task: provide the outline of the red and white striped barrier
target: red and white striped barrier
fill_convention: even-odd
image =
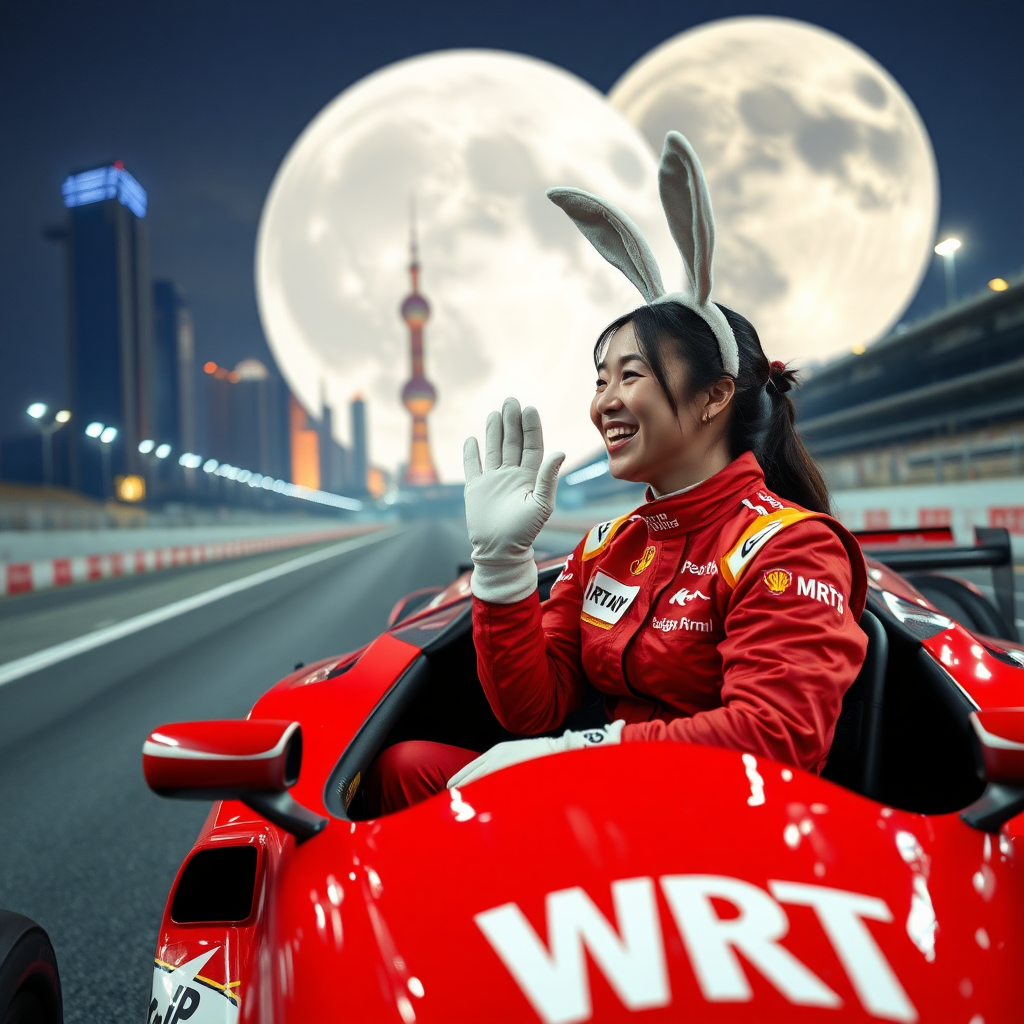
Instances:
[[[260,553],[323,542],[348,537],[380,528],[376,524],[304,533],[165,547],[15,563],[0,563],[4,587],[0,597],[104,579],[145,573],[166,569],[232,559]]]

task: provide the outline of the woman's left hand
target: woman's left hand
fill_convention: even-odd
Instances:
[[[624,720],[617,721],[601,728],[578,731],[567,730],[561,737],[542,737],[499,743],[465,766],[448,781],[448,788],[452,789],[514,764],[568,750],[594,746],[604,746],[620,743]]]

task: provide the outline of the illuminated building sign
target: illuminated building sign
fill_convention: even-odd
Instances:
[[[71,208],[115,198],[139,218],[143,218],[146,213],[148,201],[147,193],[132,175],[126,170],[121,162],[117,160],[114,164],[68,176],[64,181],[61,188],[65,206]]]

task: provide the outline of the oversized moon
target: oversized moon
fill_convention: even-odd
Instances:
[[[915,294],[932,255],[938,210],[938,178],[930,139],[911,101],[888,72],[860,49],[836,35],[803,22],[773,17],[741,17],[712,22],[674,37],[642,58],[616,83],[609,97],[659,152],[667,129],[679,129],[690,139],[705,169],[717,222],[714,297],[745,315],[755,325],[770,358],[794,359],[805,365],[873,341],[895,324]]]
[[[589,454],[601,443],[587,416],[594,378],[591,349],[602,326],[641,302],[639,294],[595,252],[544,193],[552,185],[571,185],[602,195],[628,212],[647,234],[669,280],[679,280],[682,271],[660,209],[654,156],[638,131],[593,88],[561,69],[524,56],[484,51],[448,51],[408,60],[371,75],[336,97],[305,129],[278,170],[262,212],[256,254],[257,297],[264,330],[288,383],[313,413],[319,410],[322,388],[338,413],[357,390],[367,399],[372,460],[393,469],[408,457],[410,421],[398,395],[410,372],[408,335],[397,309],[409,289],[410,201],[416,198],[422,291],[433,309],[425,331],[426,373],[439,394],[429,421],[434,459],[444,480],[462,480],[462,442],[469,433],[481,434],[485,416],[511,394],[541,410],[548,449],[562,448],[572,461]]]

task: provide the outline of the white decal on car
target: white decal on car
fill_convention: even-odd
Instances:
[[[769,881],[770,893],[746,880],[716,875],[667,875],[659,880],[703,997],[707,1002],[749,1002],[755,997],[746,972],[754,969],[793,1005],[838,1009],[843,1005],[841,997],[781,943],[791,927],[782,903],[812,908],[865,1012],[877,1019],[916,1022],[917,1012],[864,921],[892,922],[893,916],[884,900],[862,894],[797,882]],[[665,947],[652,878],[632,878],[611,883],[614,919],[610,922],[580,886],[553,892],[546,896],[547,943],[539,936],[516,903],[508,903],[474,916],[475,921],[544,1024],[575,1024],[590,1019],[592,1011],[586,952],[590,956],[624,1006],[630,1011],[671,1005]],[[734,916],[720,917],[713,900],[727,901],[739,912]]]
[[[514,902],[476,915],[474,919],[545,1024],[569,1024],[591,1017],[591,1001],[584,946],[624,1005],[632,1011],[665,1006],[670,1000],[666,966],[653,882],[649,877],[616,881],[611,885],[617,925],[612,926],[581,887],[552,892],[546,898],[549,950]]]
[[[873,1016],[887,1020],[911,1022],[918,1020],[918,1014],[887,960],[864,923],[864,919],[892,923],[893,916],[887,904],[879,898],[817,885],[772,880],[768,885],[775,898],[787,904],[812,907],[865,1010]]]
[[[147,1024],[218,1024],[237,1024],[239,1013],[236,995],[227,993],[216,984],[198,974],[221,947],[215,948],[175,968],[158,962],[154,970],[152,997],[147,1018]]]

